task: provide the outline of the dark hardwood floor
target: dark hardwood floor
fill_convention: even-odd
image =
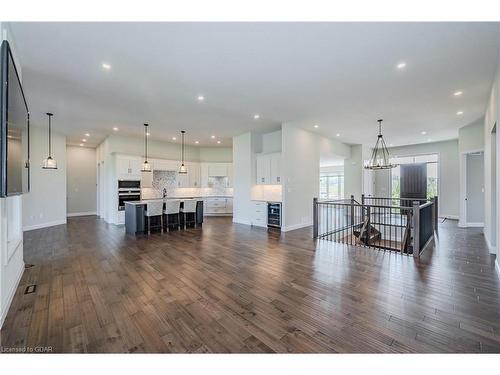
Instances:
[[[93,217],[70,218],[67,225],[25,232],[25,261],[36,265],[25,272],[1,333],[1,344],[4,348],[49,346],[56,352],[323,352],[403,353],[416,352],[500,352],[500,283],[480,229],[459,229],[452,220],[441,224],[438,244],[419,260],[393,253],[312,240],[309,228],[283,234],[231,223],[231,218],[208,218],[202,228],[138,238],[125,236],[123,228],[109,225]],[[26,285],[37,284],[36,293],[24,294]]]

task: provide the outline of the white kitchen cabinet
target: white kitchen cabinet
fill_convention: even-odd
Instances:
[[[121,158],[117,158],[116,161],[116,170],[117,178],[120,179],[127,179],[130,171],[129,160],[127,159]]]
[[[153,171],[149,172],[141,172],[141,188],[150,188],[152,187],[153,177]]]
[[[251,225],[256,226],[263,227],[267,227],[267,202],[254,201],[252,202],[253,206],[251,222]]]
[[[176,173],[176,186],[179,188],[188,188],[189,186],[189,175],[187,174],[182,174]]]
[[[177,166],[174,162],[166,160],[156,159],[154,159],[154,170],[161,171],[173,171],[177,170],[179,166]]]
[[[117,157],[116,162],[116,168],[117,178],[121,180],[141,180],[141,170],[142,160],[139,158]]]
[[[281,153],[273,153],[275,154],[270,154],[270,184],[281,184]]]
[[[198,163],[187,163],[188,173],[188,183],[189,187],[193,188],[197,188],[201,187],[201,175],[200,164]]]
[[[211,163],[213,164],[208,164],[208,176],[211,177],[226,177],[227,175],[227,165],[224,163]]]
[[[281,153],[273,153],[271,154],[261,154],[257,155],[256,160],[256,184],[261,185],[266,185],[273,184],[271,185],[281,184]]]
[[[227,188],[233,188],[233,168],[232,164],[228,164],[227,167]]]
[[[257,155],[256,160],[256,183],[260,185],[267,184],[269,184],[270,180],[270,161],[267,155]]]
[[[227,216],[232,215],[233,203],[233,199],[230,197],[209,197],[204,199],[204,214],[207,216]]]

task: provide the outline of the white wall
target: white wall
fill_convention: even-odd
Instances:
[[[28,194],[23,195],[23,224],[24,230],[30,230],[55,225],[66,224],[66,137],[60,134],[52,132],[52,156],[57,162],[58,166],[58,170],[42,169],[42,163],[48,154],[48,129],[35,126],[31,126],[30,130],[31,144],[30,142],[31,152],[30,159],[31,189]]]
[[[225,162],[231,162],[232,158],[232,152],[231,148],[223,147],[201,147],[185,145],[185,160],[190,161]],[[129,155],[144,156],[144,139],[137,137],[131,137],[114,134],[106,138],[107,146],[106,153],[119,153]],[[148,145],[148,151],[149,157],[171,160],[180,160],[181,154],[181,146],[180,142],[170,142],[151,140]]]
[[[3,324],[12,300],[24,270],[23,250],[22,209],[22,195],[5,198],[0,198],[0,329]],[[10,45],[19,75],[22,82],[22,64],[17,58],[15,42],[12,38],[8,24],[0,22],[0,41],[8,40]]]
[[[438,153],[439,157],[439,176],[440,180],[439,205],[439,211],[441,216],[455,219],[459,219],[459,205],[460,207],[459,188],[460,181],[459,172],[459,161],[458,140],[452,140],[448,141],[428,143],[389,148],[391,157],[402,156],[407,156]]]
[[[233,222],[250,225],[251,221],[252,204],[251,197],[252,186],[255,180],[254,164],[255,160],[253,149],[253,141],[255,134],[250,132],[233,137]]]
[[[96,182],[97,168],[96,149],[87,147],[83,147],[67,146],[67,216],[72,216],[96,214],[97,195]]]
[[[312,225],[312,203],[314,198],[319,196],[320,159],[322,154],[331,154],[346,158],[351,156],[351,148],[343,143],[322,136],[295,126],[291,124],[282,124],[282,156],[283,194],[283,225],[282,230],[287,231],[310,225]]]
[[[222,148],[214,147],[199,147],[199,162],[227,162],[229,163],[233,161],[233,152],[232,148],[228,148],[226,147]]]
[[[500,140],[498,135],[492,134],[494,128],[499,129],[500,121],[500,113],[499,109],[500,103],[500,55],[498,61],[497,69],[488,104],[485,112],[484,125],[484,163],[485,171],[484,175],[485,199],[485,220],[484,233],[491,253],[497,253],[497,266],[500,271],[500,265],[496,245],[500,231],[500,211],[498,204],[500,201],[500,189],[498,188],[500,181],[500,175],[499,171],[500,165]],[[500,29],[498,41],[500,42]]]
[[[459,152],[462,153],[467,152],[480,151],[484,150],[484,117],[474,122],[463,127],[459,129]]]
[[[367,187],[367,185],[373,185],[371,178],[374,178],[374,174],[364,170],[364,161],[369,159],[370,155],[370,148],[362,145],[352,145],[350,148],[350,156],[344,160],[344,197],[349,199],[352,194],[358,202],[361,202],[361,195],[365,193],[369,194],[371,193]],[[368,177],[371,181],[365,181]]]
[[[271,132],[262,134],[262,153],[266,154],[269,153],[274,153],[281,152],[282,150],[282,134],[281,130]]]
[[[318,147],[318,139],[316,134],[289,124],[284,124],[282,128],[282,157],[283,159],[282,172],[284,184],[283,189],[283,226],[282,230],[286,231],[312,225],[312,203],[314,198],[319,196],[319,183],[320,151]]]

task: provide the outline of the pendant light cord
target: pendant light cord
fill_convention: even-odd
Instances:
[[[49,116],[49,132],[48,136],[49,148],[49,157],[51,157],[51,116]]]
[[[148,138],[147,140],[148,135],[147,134],[148,124],[144,124],[145,130],[145,160],[147,163],[148,159]]]
[[[49,158],[51,158],[51,121],[52,113],[46,113],[49,119],[48,130],[48,138],[49,154]]]
[[[182,135],[182,145],[181,147],[182,165],[184,165],[184,137],[185,131],[181,131]]]

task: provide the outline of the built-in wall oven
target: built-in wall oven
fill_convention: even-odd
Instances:
[[[125,201],[139,201],[141,198],[141,182],[138,180],[118,180],[118,211],[125,211]]]
[[[277,228],[281,228],[281,203],[277,202],[268,202],[267,210],[267,214],[268,218],[267,219],[268,227]]]

